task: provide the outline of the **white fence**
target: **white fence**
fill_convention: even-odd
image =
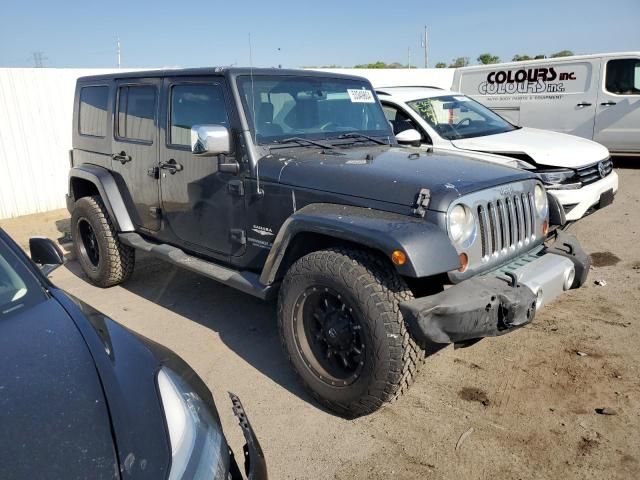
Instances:
[[[375,88],[394,86],[432,86],[449,90],[452,86],[455,68],[438,68],[392,69],[352,69],[342,68],[330,69],[316,68],[315,70],[359,76],[367,78]]]
[[[73,98],[76,80],[80,76],[104,73],[114,70],[94,69],[0,68],[0,219],[41,212],[64,207],[71,144]]]

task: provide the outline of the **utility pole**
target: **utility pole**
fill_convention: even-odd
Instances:
[[[37,68],[43,68],[45,59],[46,61],[49,58],[43,55],[45,54],[41,51],[34,51],[36,52],[32,52],[32,59],[34,62],[34,66]]]
[[[119,36],[117,36],[117,42],[116,46],[117,54],[117,66],[119,70],[121,67],[121,46],[119,38]]]
[[[410,70],[411,66],[411,54],[410,47],[408,47],[407,50],[407,66]]]
[[[422,46],[424,49],[424,67],[428,69],[428,34],[427,27],[425,24],[424,29],[424,37],[422,41]]]

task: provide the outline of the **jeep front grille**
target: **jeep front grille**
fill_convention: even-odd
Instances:
[[[508,262],[543,243],[542,226],[546,218],[539,216],[535,207],[534,190],[538,182],[534,180],[526,180],[477,191],[460,197],[449,206],[448,213],[458,204],[463,204],[473,212],[475,223],[475,231],[464,243],[456,245],[457,253],[466,253],[468,257],[468,268],[463,272],[449,272],[449,278],[455,283],[490,270]]]
[[[580,181],[583,186],[596,182],[601,179],[605,177],[611,173],[613,169],[613,165],[612,161],[609,157],[608,159],[577,169],[577,174]],[[600,169],[601,167],[603,175],[600,174]],[[600,163],[602,166],[600,167]]]
[[[477,212],[479,224],[482,249],[482,256],[485,257],[506,252],[509,248],[514,249],[529,243],[529,239],[534,235],[535,229],[534,206],[533,193],[527,192],[494,200],[477,206]]]

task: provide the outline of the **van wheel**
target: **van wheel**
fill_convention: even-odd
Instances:
[[[411,384],[424,358],[424,352],[410,336],[399,308],[400,302],[412,299],[413,295],[403,280],[383,257],[361,250],[338,248],[313,252],[295,262],[286,275],[280,290],[278,304],[278,318],[280,334],[284,349],[302,384],[317,400],[340,415],[354,417],[369,414],[401,395]]]
[[[130,277],[134,269],[135,257],[135,250],[121,243],[117,237],[117,233],[109,217],[103,202],[99,196],[81,197],[74,205],[71,222],[71,231],[75,252],[83,270],[93,284],[102,287],[109,287],[121,283]]]

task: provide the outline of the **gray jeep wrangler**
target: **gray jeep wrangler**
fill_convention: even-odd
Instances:
[[[277,296],[279,329],[284,350],[305,387],[324,405],[344,416],[367,415],[398,396],[412,383],[428,348],[451,343],[466,346],[484,337],[502,335],[532,321],[538,309],[566,290],[584,284],[590,263],[576,239],[552,227],[564,223],[563,210],[532,173],[449,154],[436,154],[398,145],[419,142],[419,132],[406,131],[395,138],[370,83],[362,78],[318,72],[230,68],[176,70],[113,74],[79,78],[75,95],[72,164],[69,177],[68,208],[72,215],[72,235],[79,262],[91,282],[104,288],[123,282],[132,274],[137,249],[265,300]]]

